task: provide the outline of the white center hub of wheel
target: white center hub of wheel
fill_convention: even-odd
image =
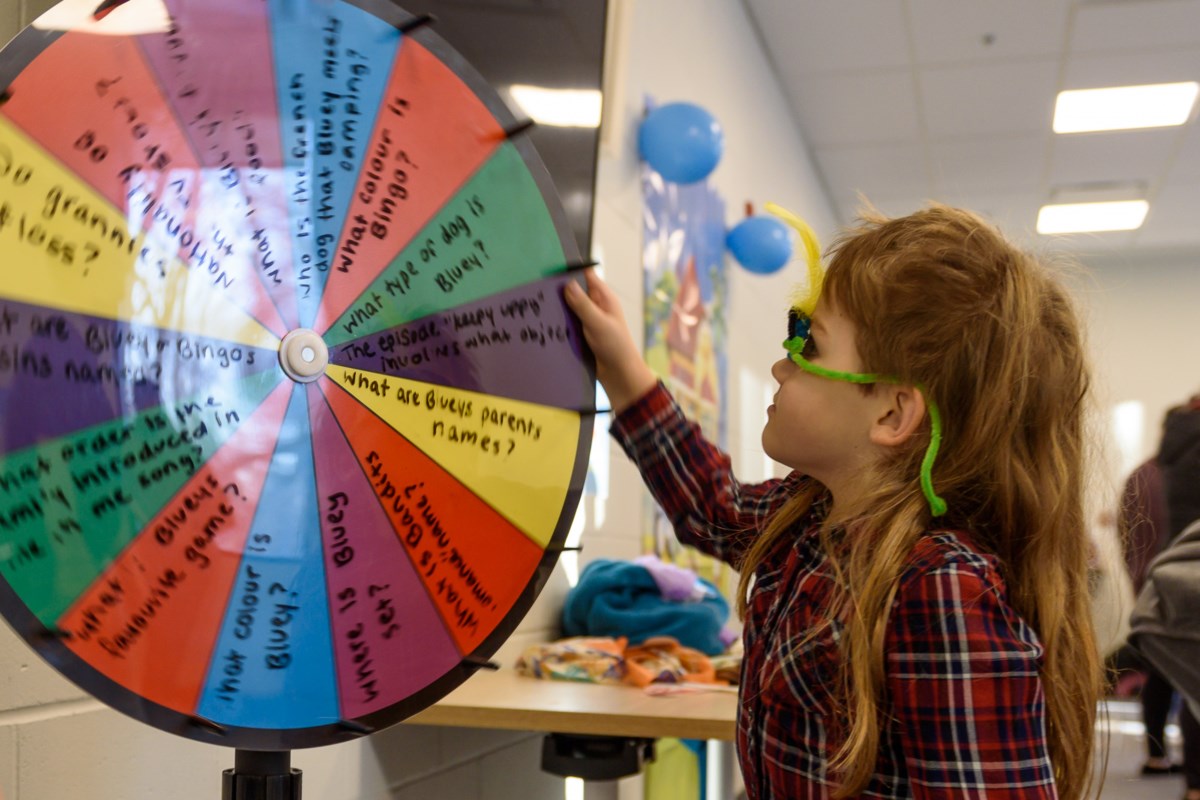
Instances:
[[[322,375],[329,361],[328,349],[322,338],[310,329],[298,328],[285,335],[280,344],[279,358],[282,369],[293,381],[306,383],[314,381]]]

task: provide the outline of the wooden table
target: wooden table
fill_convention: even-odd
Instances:
[[[734,692],[709,692],[651,697],[638,688],[535,679],[522,676],[509,667],[493,671],[481,671],[437,703],[405,721],[414,724],[649,738],[673,737],[732,741],[735,736],[736,696]]]
[[[609,736],[630,739],[654,739],[669,737],[709,740],[707,794],[708,800],[730,800],[734,795],[735,768],[732,741],[735,737],[737,697],[733,691],[720,691],[652,697],[638,688],[535,679],[522,676],[507,667],[494,671],[482,670],[434,705],[406,720],[410,724],[547,732],[551,734]],[[621,791],[617,781],[589,782],[588,800],[620,800]]]

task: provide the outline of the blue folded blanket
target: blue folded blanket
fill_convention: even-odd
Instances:
[[[633,646],[653,636],[672,636],[681,644],[712,656],[726,650],[721,631],[729,617],[729,605],[711,583],[697,577],[697,590],[689,601],[678,602],[666,599],[649,569],[639,564],[614,560],[598,559],[589,563],[582,572],[577,585],[568,592],[562,611],[563,636],[625,636]]]

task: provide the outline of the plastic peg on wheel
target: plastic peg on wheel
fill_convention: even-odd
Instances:
[[[467,656],[462,660],[463,665],[475,669],[485,669],[493,671],[499,670],[500,666],[497,662],[487,659],[471,656]]]
[[[505,129],[504,133],[505,139],[511,139],[532,129],[537,123],[531,119],[526,120],[517,122],[512,126]]]
[[[343,729],[357,734],[368,735],[375,732],[375,728],[354,720],[347,719],[343,719],[338,722],[338,726]]]
[[[188,721],[197,727],[205,729],[220,736],[225,736],[227,732],[226,728],[218,723],[205,717],[193,714],[189,716]]]
[[[73,634],[69,631],[58,627],[52,627],[44,630],[39,636],[44,640],[69,640],[73,638]]]
[[[566,271],[571,272],[580,271],[594,267],[599,266],[600,262],[596,260],[584,260],[579,262],[569,263],[566,266]]]
[[[98,21],[102,19],[114,10],[129,0],[103,0],[95,9],[92,13],[92,19]]]
[[[403,34],[409,34],[416,30],[433,24],[437,22],[436,16],[426,13],[414,17],[398,26],[399,32]]]

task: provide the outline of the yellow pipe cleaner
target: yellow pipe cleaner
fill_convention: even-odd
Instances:
[[[811,227],[803,220],[791,212],[772,202],[766,202],[763,207],[769,212],[779,217],[796,230],[805,248],[808,277],[808,292],[792,305],[810,318],[814,312],[823,285],[824,273],[822,268],[819,242]]]

